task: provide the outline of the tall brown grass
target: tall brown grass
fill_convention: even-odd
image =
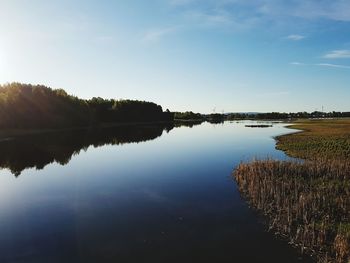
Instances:
[[[289,239],[290,243],[298,247],[304,252],[311,254],[320,262],[350,262],[350,160],[338,160],[325,158],[302,162],[266,160],[256,161],[249,163],[241,163],[233,173],[241,192],[251,205],[266,215],[269,220],[270,229]]]

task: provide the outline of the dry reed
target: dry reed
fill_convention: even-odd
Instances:
[[[284,236],[289,239],[290,243],[298,247],[304,252],[313,255],[320,262],[350,262],[350,161],[330,159],[326,158],[303,162],[270,160],[254,161],[250,163],[241,163],[233,173],[242,194],[254,208],[264,213],[269,219],[270,228],[280,235]]]

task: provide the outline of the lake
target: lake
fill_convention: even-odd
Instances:
[[[79,130],[20,137],[16,139],[5,139],[0,142],[0,201],[0,262],[201,262],[311,262],[307,257],[301,257],[298,251],[268,232],[262,218],[253,211],[241,197],[231,173],[238,163],[258,157],[287,158],[283,152],[275,150],[274,136],[290,132],[282,123],[274,123],[272,128],[250,128],[245,126],[256,122],[246,121],[217,124],[205,123],[191,127],[155,126],[138,126],[93,130]]]

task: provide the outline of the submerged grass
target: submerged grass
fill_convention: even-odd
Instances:
[[[298,124],[292,127],[305,129],[305,132],[278,137],[278,148],[284,150],[292,156],[307,159],[303,162],[267,160],[260,160],[240,164],[233,173],[242,194],[252,206],[266,215],[271,229],[288,239],[290,243],[300,248],[304,252],[314,255],[318,262],[350,262],[350,160],[349,156],[350,144],[350,120],[308,121]]]

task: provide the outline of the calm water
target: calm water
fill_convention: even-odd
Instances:
[[[79,131],[27,137],[0,142],[0,195],[0,262],[302,262],[309,262],[306,258],[302,259],[295,250],[265,231],[263,223],[241,198],[231,174],[235,166],[242,160],[249,160],[255,157],[267,157],[286,158],[282,152],[276,151],[273,136],[289,132],[282,124],[275,124],[273,128],[246,128],[244,123],[231,123],[223,124],[204,124],[192,127],[158,127],[154,126],[121,128],[96,131]]]

